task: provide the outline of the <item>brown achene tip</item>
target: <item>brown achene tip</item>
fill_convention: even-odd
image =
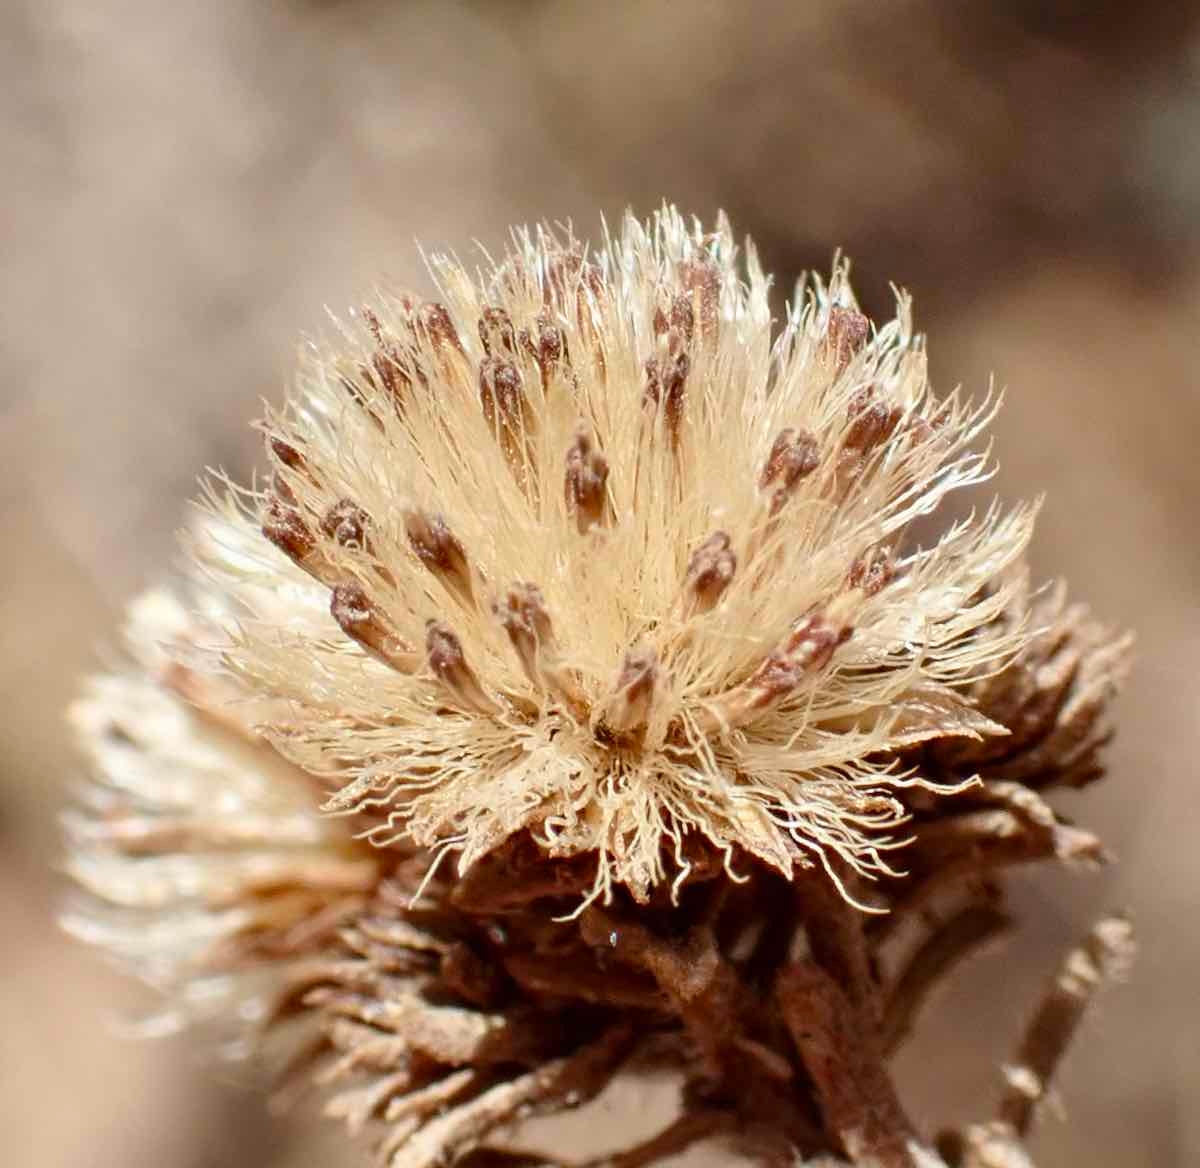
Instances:
[[[501,707],[486,693],[474,671],[467,661],[460,639],[447,623],[432,618],[426,624],[426,650],[428,665],[433,673],[459,704],[472,711],[484,714],[498,713]]]
[[[656,651],[651,646],[638,646],[627,652],[614,686],[614,694],[607,711],[605,721],[610,728],[620,733],[628,733],[639,729],[647,723],[661,677],[661,669]]]
[[[596,525],[605,523],[608,513],[607,486],[610,465],[604,455],[595,445],[588,427],[584,424],[579,427],[567,452],[564,491],[568,512],[574,514],[577,530],[582,535]]]
[[[462,544],[450,529],[442,516],[417,509],[409,509],[404,514],[405,529],[410,545],[420,561],[445,587],[467,604],[474,604],[474,591],[471,566]]]
[[[499,359],[502,353],[511,358],[516,356],[516,336],[512,320],[507,310],[499,306],[490,305],[483,308],[478,323],[478,331],[481,343],[487,356]]]
[[[847,408],[850,425],[846,433],[845,446],[866,455],[892,436],[904,413],[899,406],[890,406],[885,402],[877,400],[873,388],[867,387],[855,393]]]
[[[686,607],[689,615],[711,611],[718,603],[734,577],[737,565],[737,555],[732,549],[730,537],[726,531],[716,531],[705,540],[690,557],[685,582]]]
[[[369,552],[371,550],[368,534],[370,518],[365,511],[349,498],[342,498],[327,511],[321,522],[322,531],[342,547],[357,549]]]
[[[275,460],[290,469],[300,469],[304,467],[305,463],[304,457],[296,447],[277,436],[271,435],[268,440],[268,446]]]
[[[834,305],[829,311],[826,339],[828,350],[833,356],[836,371],[840,374],[866,345],[870,335],[870,320],[856,309]]]
[[[261,525],[263,535],[300,567],[314,575],[318,565],[319,555],[316,538],[297,508],[286,503],[279,496],[271,495],[266,504]]]
[[[686,382],[692,363],[687,352],[681,349],[677,351],[669,350],[667,354],[648,358],[645,363],[645,383],[643,399],[652,417],[660,414],[673,443],[677,443],[680,436],[683,420],[686,394]],[[669,335],[674,338],[679,335],[673,332]]]
[[[876,595],[896,577],[896,567],[891,547],[881,547],[872,550],[855,560],[847,574],[847,586],[852,589],[859,588],[869,597]]]
[[[412,673],[419,665],[419,657],[413,649],[394,633],[379,608],[371,599],[362,585],[356,581],[342,581],[331,590],[330,612],[342,630],[376,659],[402,673]]]
[[[760,474],[759,485],[761,491],[772,491],[771,512],[776,514],[794,493],[797,486],[820,466],[820,448],[817,438],[809,431],[785,428],[777,435]]]
[[[492,607],[506,633],[529,681],[535,686],[557,697],[577,722],[586,722],[588,710],[587,701],[574,675],[564,664],[544,596],[536,584],[526,582],[513,585]]]
[[[438,302],[427,302],[418,309],[416,316],[416,326],[428,339],[433,348],[444,353],[453,352],[460,356],[465,355],[465,350],[449,311],[446,306]]]
[[[551,315],[545,310],[539,313],[533,330],[523,328],[519,333],[520,346],[539,368],[543,390],[548,389],[552,378],[567,357],[566,342],[562,329],[555,324]]]

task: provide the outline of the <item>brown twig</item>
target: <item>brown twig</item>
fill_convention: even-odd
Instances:
[[[838,1152],[856,1162],[863,1161],[885,1168],[914,1168],[908,1144],[912,1129],[902,1110],[876,1044],[877,1036],[830,975],[810,962],[798,962],[783,970],[776,982],[776,996],[789,1032],[817,1092],[827,1136]]]
[[[610,949],[617,961],[647,970],[672,1004],[698,1047],[716,1072],[730,1052],[731,1040],[738,1030],[737,1015],[740,998],[737,974],[717,946],[712,922],[705,921],[693,926],[681,943],[660,938],[639,922],[621,920],[605,910],[593,907],[581,917],[581,933],[587,942],[599,950]]]
[[[736,1116],[729,1112],[712,1110],[687,1112],[683,1114],[656,1135],[619,1153],[586,1161],[578,1168],[646,1168],[685,1151],[695,1144],[735,1128],[737,1124]]]
[[[952,969],[1007,930],[1011,924],[1011,918],[995,904],[972,903],[965,906],[935,929],[919,947],[891,988],[882,1019],[881,1040],[884,1053],[891,1055],[908,1036],[918,1014],[934,990]]]
[[[872,932],[878,941],[894,932],[912,913],[925,907],[945,890],[980,880],[1009,867],[1053,859],[1066,863],[1099,865],[1106,857],[1099,839],[1089,831],[1058,822],[1051,830],[1033,829],[1011,810],[990,810],[973,812],[921,828],[912,849],[914,871],[887,916],[879,919]]]
[[[1122,973],[1131,959],[1133,950],[1132,931],[1128,920],[1119,916],[1103,918],[1093,927],[1084,943],[1067,955],[1026,1029],[1011,1065],[1006,1071],[1007,1088],[998,1112],[1000,1120],[1022,1137],[1028,1132],[1036,1115],[1039,1103],[1045,1098],[1057,1069],[1090,1003],[1102,985]]]
[[[824,873],[812,872],[798,878],[797,895],[813,958],[842,988],[864,1020],[876,1023],[880,1014],[879,989],[872,955],[868,948],[864,931],[864,914],[845,900]],[[849,880],[849,872],[841,872],[841,878]]]
[[[441,1113],[391,1149],[391,1168],[433,1168],[452,1161],[483,1141],[494,1129],[518,1116],[551,1106],[574,1106],[589,1100],[605,1086],[632,1050],[636,1040],[630,1026],[617,1026],[592,1044],[562,1058],[553,1060],[514,1079],[499,1082],[465,1102]]]

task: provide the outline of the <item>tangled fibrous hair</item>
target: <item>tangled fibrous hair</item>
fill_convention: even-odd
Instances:
[[[263,423],[271,473],[249,491],[215,479],[187,539],[192,578],[132,609],[129,667],[98,679],[75,711],[96,776],[70,826],[71,870],[83,893],[67,915],[71,929],[125,958],[166,996],[164,1022],[223,1021],[235,1052],[289,1033],[292,1075],[312,1069],[352,1128],[377,1127],[388,1163],[423,1168],[458,1158],[515,1165],[547,1158],[497,1149],[494,1136],[521,1118],[586,1102],[623,1070],[668,1065],[681,1075],[681,1116],[661,1136],[612,1163],[634,1168],[710,1136],[736,1139],[743,1151],[828,1157],[891,1168],[939,1162],[906,1118],[885,1066],[933,981],[1006,922],[995,877],[1008,865],[1043,859],[1099,862],[1099,841],[1055,815],[1043,792],[1093,780],[1128,648],[1054,590],[1031,593],[1022,559],[1036,508],[971,514],[922,544],[909,528],[991,469],[979,442],[997,402],[933,396],[906,297],[878,329],[857,309],[844,268],[801,287],[777,336],[754,251],[741,264],[726,222],[710,233],[668,208],[589,251],[566,230],[517,231],[508,255],[474,275],[448,258],[430,261],[442,300],[382,295],[308,350],[295,390]],[[1018,1165],[1021,1136],[1056,1062],[1061,1042],[1023,1056],[1001,1119],[943,1141],[950,1163]],[[1124,923],[1107,921],[1082,951],[1095,975],[1048,996],[1046,1009],[1082,1001],[1128,946]]]

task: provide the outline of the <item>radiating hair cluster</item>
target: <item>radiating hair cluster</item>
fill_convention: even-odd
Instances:
[[[187,538],[190,578],[141,600],[131,616],[130,666],[99,679],[76,709],[96,777],[72,823],[72,873],[89,896],[69,917],[74,930],[124,956],[168,994],[173,1022],[212,1012],[252,1028],[319,1008],[332,1018],[317,1045],[338,1055],[332,1078],[369,1069],[383,1076],[334,1105],[358,1124],[388,1114],[396,1163],[436,1163],[449,1144],[422,1126],[460,1124],[463,1149],[510,1115],[494,1093],[505,1082],[514,1108],[544,1104],[550,1080],[599,1086],[636,1043],[610,1008],[689,1019],[663,941],[624,923],[626,975],[593,956],[615,904],[719,917],[731,888],[807,887],[810,908],[775,914],[785,937],[826,924],[861,937],[843,992],[873,973],[853,909],[927,905],[946,856],[981,858],[1002,814],[1027,857],[1096,858],[1093,838],[1061,825],[1036,790],[1091,778],[1125,651],[1055,593],[1037,598],[1022,563],[1036,508],[974,510],[937,529],[916,522],[991,473],[985,431],[998,403],[933,393],[907,298],[878,326],[859,310],[840,261],[828,281],[803,281],[776,327],[769,280],[721,219],[711,231],[667,208],[587,247],[565,228],[515,231],[507,254],[472,271],[450,257],[429,261],[438,299],[381,293],[307,348],[294,388],[263,420],[269,470],[250,488],[214,478]],[[795,1019],[792,988],[769,999],[783,1014],[737,1048],[770,1079],[802,1054],[762,1055]],[[774,967],[747,941],[759,986]],[[527,995],[516,1022],[502,1011],[513,995]]]
[[[596,894],[621,884],[643,900],[661,883],[687,878],[690,840],[713,846],[735,871],[739,852],[784,871],[834,857],[860,872],[880,872],[903,835],[898,787],[923,779],[896,766],[895,751],[926,739],[1000,733],[962,694],[963,685],[998,668],[1019,647],[1021,632],[994,623],[1022,582],[1018,562],[1034,519],[1031,507],[968,519],[925,548],[905,540],[910,523],[988,472],[978,441],[994,405],[933,396],[907,302],[878,330],[856,307],[843,270],[801,292],[773,340],[768,282],[750,251],[741,265],[726,224],[709,233],[669,210],[590,251],[563,232],[517,233],[510,255],[474,277],[452,260],[432,261],[443,301],[383,296],[310,353],[293,395],[265,421],[273,472],[261,490],[218,496],[195,553],[215,586],[242,609],[216,666],[277,706],[257,723],[280,753],[329,786],[328,811],[367,815],[380,845],[400,839],[456,856],[460,872],[515,833],[530,830],[549,856],[596,856]]]

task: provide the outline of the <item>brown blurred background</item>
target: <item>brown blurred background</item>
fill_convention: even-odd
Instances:
[[[1139,667],[1122,704],[1110,779],[1069,808],[1104,835],[1124,863],[1096,878],[1047,873],[1020,885],[1025,931],[1001,953],[974,965],[928,1019],[903,1068],[914,1111],[931,1122],[982,1114],[995,1086],[995,1063],[1063,945],[1104,907],[1132,909],[1143,946],[1133,982],[1106,997],[1074,1052],[1061,1087],[1070,1124],[1048,1120],[1037,1141],[1041,1168],[1186,1167],[1200,1163],[1200,927],[1196,922],[1200,801],[1200,542],[1196,525],[1200,384],[1194,350],[1200,315],[1200,11],[1183,0],[1154,7],[1066,0],[884,0],[426,3],[374,0],[207,0],[202,5],[120,0],[8,0],[0,9],[0,525],[0,912],[0,1161],[23,1168],[353,1165],[361,1162],[324,1128],[267,1118],[258,1096],[214,1083],[184,1040],[136,1045],[113,1036],[108,1019],[135,1000],[127,984],[55,934],[57,813],[75,769],[61,711],[114,629],[123,597],[162,570],[199,470],[208,462],[246,473],[256,452],[245,422],[286,381],[298,336],[378,280],[421,281],[413,240],[466,250],[472,237],[497,244],[509,222],[571,217],[585,233],[627,205],[645,213],[665,197],[706,217],[725,207],[787,288],[806,265],[826,268],[837,245],[852,255],[867,308],[887,312],[890,280],[912,290],[938,385],[984,389],[991,374],[1010,391],[998,434],[1005,493],[1050,495],[1033,556],[1042,577],[1065,574],[1103,616],[1140,631]]]

